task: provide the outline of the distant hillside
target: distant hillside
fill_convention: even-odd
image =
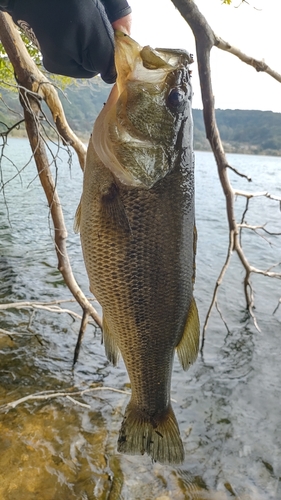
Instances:
[[[281,113],[274,113],[270,111],[242,110],[225,110],[217,109],[216,116],[223,143],[227,152],[276,155],[281,155]],[[81,138],[87,138],[90,134],[95,120],[109,94],[110,86],[103,83],[100,78],[95,79],[74,85],[66,89],[65,96],[60,92],[61,98],[69,124]],[[9,107],[20,113],[21,109],[16,94],[8,93],[5,89],[1,89],[2,99],[0,103],[0,122],[10,124],[17,119],[7,108],[4,103]],[[202,111],[194,108],[193,112],[194,124],[194,147],[198,150],[211,150],[205,136]],[[0,131],[5,130],[1,124]]]
[[[67,119],[72,129],[81,137],[90,135],[95,120],[107,99],[111,86],[105,84],[98,77],[93,80],[86,80],[73,85],[64,91],[58,91]],[[4,88],[0,88],[0,132],[5,131],[4,123],[10,125],[19,119],[22,114],[22,109],[19,102],[18,94],[15,92],[9,92]],[[43,109],[49,116],[49,113],[43,103]]]
[[[226,110],[216,109],[216,117],[222,140],[226,151],[231,152],[240,152],[254,154],[281,155],[281,113],[274,113],[270,111],[246,110]],[[210,150],[205,134],[202,110],[193,109],[194,125],[194,143],[195,149],[204,150]]]

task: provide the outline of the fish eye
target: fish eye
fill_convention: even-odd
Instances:
[[[171,90],[168,96],[168,103],[170,106],[171,107],[175,109],[178,109],[183,102],[184,102],[186,97],[186,93],[181,88],[177,87]]]

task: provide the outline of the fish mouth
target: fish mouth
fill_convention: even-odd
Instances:
[[[187,51],[172,49],[154,49],[147,45],[143,47],[129,36],[119,31],[115,31],[115,64],[117,71],[117,79],[107,102],[95,123],[92,139],[95,150],[105,167],[109,169],[117,181],[128,187],[135,187],[149,189],[159,180],[163,178],[174,166],[178,152],[176,150],[177,134],[181,127],[178,118],[180,110],[168,109],[166,101],[167,93],[171,86],[171,81],[176,87],[183,73],[189,74],[188,66],[193,60]],[[132,119],[132,106],[137,108],[134,99],[128,100],[128,96],[133,87],[138,89],[135,101],[141,101],[142,96],[151,96],[151,103],[157,110],[159,117],[155,114],[151,116],[152,126],[149,122],[144,130],[143,125],[146,119],[145,115],[149,106],[142,101],[139,105],[138,111],[142,112],[144,116],[138,116],[138,124],[134,123]],[[161,130],[161,123],[169,128],[165,144],[161,142],[162,137],[155,138],[152,133],[152,129]],[[187,100],[187,96],[181,109],[183,110]],[[188,84],[185,88],[191,87],[187,76]]]
[[[159,84],[164,81],[167,75],[180,65],[187,66],[193,62],[193,56],[184,50],[178,49],[170,49],[160,48],[154,49],[149,45],[142,47],[128,35],[120,31],[116,30],[114,33],[115,41],[115,63],[117,71],[117,85],[120,96],[124,88],[124,81],[129,80],[140,81]]]

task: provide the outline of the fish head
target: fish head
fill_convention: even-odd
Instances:
[[[120,182],[128,186],[150,189],[153,185],[171,171],[182,154],[182,149],[188,135],[189,144],[192,144],[192,128],[191,105],[192,92],[190,77],[189,65],[192,61],[192,57],[186,51],[171,49],[154,49],[149,46],[142,47],[130,37],[120,32],[115,32],[115,62],[117,70],[117,83],[107,104],[97,120],[93,136],[94,146],[100,158],[106,166]]]

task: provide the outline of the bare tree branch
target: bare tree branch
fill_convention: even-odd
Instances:
[[[230,232],[230,236],[228,249],[226,259],[224,264],[221,270],[214,289],[211,303],[208,310],[203,328],[202,334],[201,349],[200,348],[201,354],[203,354],[206,332],[210,317],[212,311],[214,306],[217,302],[217,298],[218,290],[223,280],[225,274],[230,262],[234,246],[234,236],[232,232]]]
[[[88,311],[84,310],[80,328],[76,345],[74,355],[73,362],[73,366],[75,365],[78,359],[79,354],[82,341],[88,322],[89,315]]]
[[[40,125],[36,119],[40,110],[37,102],[33,97],[28,99],[32,110],[24,108],[25,119],[27,131],[29,139],[33,152],[40,180],[48,201],[54,226],[55,236],[55,244],[58,261],[58,268],[62,274],[67,285],[71,292],[83,309],[87,311],[93,318],[101,327],[101,321],[96,311],[86,298],[78,285],[73,275],[67,252],[66,245],[67,232],[65,227],[63,214],[56,188],[51,172],[43,142],[40,135],[39,130]]]
[[[8,403],[0,406],[0,411],[4,411],[6,412],[29,400],[47,400],[56,398],[61,397],[65,397],[69,399],[76,404],[80,404],[82,406],[91,407],[88,405],[84,405],[83,403],[73,400],[72,396],[81,396],[87,393],[101,391],[109,391],[127,395],[132,394],[128,391],[123,390],[105,386],[97,386],[78,391],[75,391],[71,388],[65,391],[55,392],[57,391],[45,391],[32,394],[26,396]]]
[[[279,308],[281,304],[281,298],[280,298],[276,307],[273,312],[273,314],[275,314]]]
[[[0,123],[6,127],[6,130],[0,133],[0,136],[5,137],[3,136],[7,137],[10,133],[10,132],[16,128],[20,128],[19,127],[23,122],[24,124],[24,119],[20,120],[11,126],[9,128],[5,123],[1,122]]]
[[[13,66],[15,71],[17,81],[30,91],[36,93],[40,98],[44,99],[51,112],[58,131],[64,141],[73,147],[77,154],[82,170],[84,170],[86,149],[82,142],[80,141],[69,126],[66,119],[63,108],[54,85],[42,74],[36,65],[31,59],[17,29],[14,24],[9,14],[5,13],[0,13],[0,36],[2,43]]]
[[[228,168],[238,175],[252,181],[249,177],[237,171],[234,167],[230,166],[226,158],[216,121],[211,77],[210,56],[212,48],[216,47],[231,53],[244,62],[251,65],[258,71],[264,71],[281,83],[281,76],[270,68],[262,61],[258,61],[239,50],[223,40],[215,34],[193,0],[171,0],[188,23],[193,32],[195,38],[206,134],[209,141],[216,160],[219,178],[225,195],[227,216],[229,229],[229,246],[226,261],[223,266],[214,291],[212,303],[208,312],[203,330],[203,340],[207,325],[213,307],[217,302],[217,292],[229,264],[232,252],[236,252],[245,271],[244,282],[244,292],[247,309],[257,327],[254,311],[254,296],[250,278],[252,273],[257,273],[269,277],[280,278],[280,274],[265,270],[258,269],[251,266],[242,248],[242,230],[251,228],[244,220],[249,207],[249,200],[254,197],[263,196],[281,203],[281,199],[267,192],[251,193],[233,189],[228,176]],[[0,33],[3,44],[9,48],[9,56],[15,68],[18,82],[29,90],[29,95],[21,89],[21,93],[24,106],[26,123],[35,157],[44,158],[44,146],[40,132],[39,112],[40,108],[40,98],[44,99],[52,111],[54,121],[61,136],[76,149],[82,168],[84,164],[85,152],[81,144],[77,145],[76,140],[66,121],[55,89],[42,74],[36,66],[31,68],[30,59],[26,54],[18,33],[8,15],[0,14]],[[44,160],[42,165],[37,165],[39,176],[44,187],[54,222],[56,246],[60,270],[69,278],[69,264],[66,252],[65,243],[66,234],[59,201],[56,191],[54,182]],[[247,201],[240,225],[236,220],[234,208],[234,204],[236,196],[244,196]],[[80,330],[77,348],[80,344],[83,334],[86,320],[90,312],[83,304],[83,319]],[[70,280],[67,285],[75,289],[74,283]]]
[[[243,178],[245,178],[249,181],[247,182],[250,182],[253,180],[246,174],[244,174],[238,171],[237,169],[230,165],[228,165],[228,168],[231,170],[237,175]]]
[[[246,197],[244,198],[250,199],[256,197],[265,197],[276,201],[281,202],[281,197],[280,197],[273,195],[266,191],[258,192],[248,192],[240,190],[233,190],[234,195],[237,196]]]
[[[247,55],[237,48],[231,45],[219,37],[216,36],[215,46],[220,49],[229,52],[237,57],[243,62],[255,68],[257,72],[264,72],[276,80],[281,83],[281,74],[280,74],[271,68],[262,60],[259,61],[252,57]]]
[[[54,180],[51,172],[41,128],[40,117],[41,110],[40,101],[44,99],[52,113],[53,119],[58,131],[64,142],[71,145],[77,153],[82,170],[84,169],[86,149],[70,128],[66,120],[62,106],[56,91],[52,85],[40,71],[31,59],[11,18],[8,14],[0,13],[0,36],[1,40],[15,71],[16,79],[20,87],[20,93],[21,103],[23,107],[27,133],[33,153],[39,177],[48,202],[54,227],[55,246],[58,260],[58,268],[62,274],[69,289],[83,310],[83,318],[91,316],[101,328],[101,320],[97,312],[87,299],[75,280],[67,253],[66,242],[67,234],[61,205]],[[85,329],[85,323],[82,319],[83,328]]]
[[[241,233],[242,229],[237,223],[234,208],[235,196],[244,196],[248,199],[257,196],[263,196],[280,202],[279,198],[266,192],[258,193],[248,193],[232,189],[227,169],[231,168],[235,173],[235,168],[230,167],[227,161],[216,120],[211,76],[210,55],[212,47],[217,47],[232,53],[248,64],[254,66],[257,71],[265,71],[274,78],[281,82],[281,76],[272,70],[265,64],[247,56],[240,51],[218,37],[215,34],[193,0],[171,0],[189,25],[195,37],[198,66],[203,107],[203,113],[207,138],[210,143],[217,165],[218,173],[225,197],[229,231],[229,246],[226,260],[223,266],[215,287],[211,304],[207,314],[203,330],[203,336],[201,348],[201,352],[203,351],[206,329],[210,315],[217,298],[217,292],[229,264],[232,252],[236,252],[245,271],[244,282],[244,294],[248,311],[257,329],[258,325],[253,311],[254,307],[254,295],[252,286],[250,281],[251,273],[257,273],[269,277],[280,278],[280,274],[254,268],[250,264],[244,253],[241,242]],[[241,222],[243,223],[248,207],[248,202]]]
[[[64,301],[46,302],[37,302],[22,301],[18,302],[11,302],[4,304],[0,304],[0,311],[3,310],[16,309],[20,310],[24,309],[39,310],[59,314],[66,314],[70,315],[74,319],[78,319],[82,321],[83,317],[72,310],[67,308],[62,308],[57,305]],[[70,302],[69,300],[65,302]]]

